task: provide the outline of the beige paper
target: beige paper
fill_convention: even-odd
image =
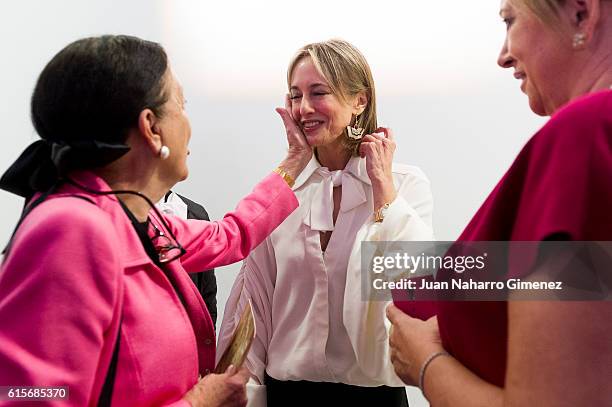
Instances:
[[[229,344],[220,359],[214,371],[216,374],[224,373],[230,365],[234,365],[236,369],[240,368],[244,362],[256,334],[255,329],[255,325],[251,302],[250,300],[243,311]]]

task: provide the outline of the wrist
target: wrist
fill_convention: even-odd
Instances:
[[[295,178],[294,178],[287,172],[285,170],[281,165],[273,170],[273,172],[277,173],[287,184],[291,189],[294,186],[295,182]]]
[[[426,357],[425,356],[417,366],[419,366],[419,371],[415,372],[413,380],[418,386],[421,390],[423,394],[426,398],[425,387],[425,382],[427,373],[430,369],[432,364],[445,357],[451,357],[451,355],[441,347],[438,349],[429,351]]]
[[[298,152],[290,150],[284,160],[279,164],[279,168],[283,170],[294,180],[299,176],[302,171],[306,166],[310,160],[312,153],[311,151],[309,152],[300,151]]]
[[[393,185],[393,176],[391,171],[379,171],[375,172],[373,170],[370,174],[369,172],[368,175],[372,184],[373,185],[377,185],[381,186],[385,184],[389,184]]]
[[[376,183],[372,182],[373,194],[374,211],[377,211],[381,208],[387,204],[391,204],[395,199],[397,197],[397,193],[394,186],[392,182]]]

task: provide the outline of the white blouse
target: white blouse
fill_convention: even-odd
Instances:
[[[218,341],[218,357],[222,354],[246,303],[251,299],[256,322],[256,337],[245,363],[257,383],[263,383],[264,371],[278,380],[301,380],[335,382],[364,386],[405,386],[395,374],[389,358],[388,335],[389,324],[385,316],[386,301],[362,301],[360,243],[366,241],[433,240],[432,221],[433,201],[429,182],[421,170],[412,166],[393,164],[393,177],[398,196],[390,206],[382,223],[373,222],[373,200],[371,183],[366,171],[365,159],[352,157],[342,172],[330,172],[313,158],[293,186],[300,205],[244,262],[227,301]],[[332,219],[332,193],[334,184],[342,184],[340,210],[334,226]],[[334,230],[324,253],[321,248],[319,233],[324,230]]]

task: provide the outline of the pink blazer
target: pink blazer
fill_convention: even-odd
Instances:
[[[293,193],[278,174],[270,174],[221,221],[210,222],[166,217],[178,240],[188,252],[180,260],[169,263],[165,273],[154,264],[147,255],[131,223],[114,195],[100,196],[87,193],[71,185],[66,185],[33,210],[26,218],[16,234],[11,249],[0,270],[0,386],[69,386],[69,399],[64,405],[95,405],[99,397],[114,348],[121,317],[121,342],[112,405],[187,405],[181,398],[196,382],[199,374],[209,373],[215,365],[215,336],[212,321],[197,290],[186,273],[219,267],[242,260],[299,205]],[[75,173],[75,181],[95,190],[108,190],[109,186],[92,172]],[[87,197],[95,203],[69,196],[75,194]]]

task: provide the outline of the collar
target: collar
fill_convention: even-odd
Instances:
[[[367,174],[365,158],[363,158],[356,156],[350,158],[343,171],[347,172],[360,181],[367,185],[371,185],[371,182]],[[292,188],[294,191],[298,189],[307,181],[308,181],[318,168],[322,167],[321,165],[313,154],[312,158],[304,169],[297,178]]]
[[[314,156],[295,182],[293,189],[296,190],[302,187],[310,178],[317,177],[311,184],[314,190],[308,202],[300,202],[306,208],[303,222],[313,230],[326,231],[333,231],[335,226],[333,220],[333,188],[332,175],[326,168],[321,166]],[[367,202],[365,185],[371,184],[365,168],[365,159],[358,157],[351,157],[341,174],[342,190],[342,195],[340,207],[340,212],[347,212]]]
[[[177,216],[183,219],[187,219],[188,211],[188,205],[175,193],[169,190],[169,193],[156,204],[157,208],[164,214]]]
[[[93,190],[102,192],[107,191],[111,191],[110,187],[103,178],[100,177],[93,172],[89,171],[77,171],[70,173],[70,178],[78,184],[90,189]],[[108,200],[114,201],[118,203],[118,198],[114,195],[98,195],[90,193],[70,183],[64,183],[61,189],[62,192],[66,191],[72,194],[86,195],[87,196],[97,203],[104,202]]]
[[[112,224],[108,225],[109,229],[109,233],[116,233],[119,244],[116,246],[122,251],[121,257],[125,268],[153,262],[147,254],[129,218],[122,208],[116,195],[111,194],[107,195],[99,195],[88,192],[72,184],[64,183],[56,195],[78,195],[86,197],[102,210],[108,214],[111,219]],[[80,185],[96,191],[111,191],[110,187],[101,177],[90,171],[77,171],[70,174],[70,178]]]

